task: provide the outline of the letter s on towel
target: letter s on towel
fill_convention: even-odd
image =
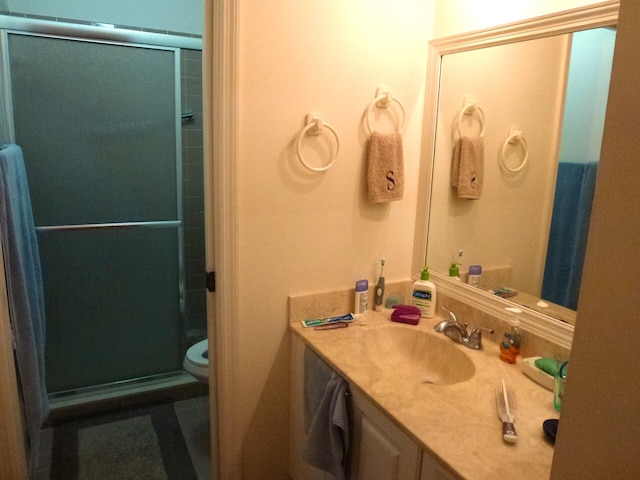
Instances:
[[[394,176],[394,171],[388,171],[386,174],[386,178],[388,181],[387,186],[387,190],[394,190],[396,185],[395,179]]]

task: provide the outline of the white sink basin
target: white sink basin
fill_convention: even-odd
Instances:
[[[386,325],[367,330],[364,334],[363,349],[364,360],[370,362],[378,368],[381,376],[396,376],[408,381],[441,386],[451,385],[469,380],[475,374],[475,366],[465,352],[461,350],[462,347],[448,338],[398,325]]]

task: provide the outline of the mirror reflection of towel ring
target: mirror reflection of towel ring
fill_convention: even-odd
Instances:
[[[483,137],[485,132],[485,120],[484,113],[481,107],[475,102],[470,102],[465,105],[461,110],[458,117],[457,126],[457,130],[460,138],[462,138],[462,131],[461,126],[462,120],[464,115],[472,115],[473,113],[477,113],[479,118],[481,130],[479,137]]]
[[[396,127],[397,133],[402,133],[404,129],[406,116],[405,110],[401,102],[390,93],[392,92],[379,87],[376,92],[376,96],[372,102],[368,106],[365,117],[365,124],[368,134],[371,135],[373,131],[371,127],[369,118],[374,108],[374,107],[386,109],[393,101],[397,104],[401,112],[401,116]]]
[[[503,145],[501,150],[499,159],[502,167],[506,170],[513,173],[518,172],[524,168],[528,160],[528,145],[526,140],[521,131],[511,126],[508,136]],[[505,157],[507,146],[515,144],[517,142],[521,143],[524,154],[523,160],[517,167],[513,168],[510,167],[506,164]]]
[[[338,134],[334,127],[322,120],[321,116],[317,115],[307,114],[305,118],[305,127],[299,132],[296,143],[296,150],[297,156],[301,164],[310,171],[317,172],[324,172],[333,166],[337,159],[340,147],[340,139]],[[304,159],[301,152],[301,143],[305,135],[319,136],[323,131],[325,127],[328,130],[335,136],[336,146],[335,152],[329,163],[321,167],[315,167],[308,164]]]

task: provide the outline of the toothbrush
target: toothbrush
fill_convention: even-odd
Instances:
[[[502,387],[496,387],[496,404],[499,417],[503,424],[503,439],[508,442],[515,443],[517,439],[514,423],[515,418],[515,414],[518,408],[516,395],[514,390],[510,386],[506,386],[503,378],[502,381]]]
[[[384,257],[381,261],[381,271],[380,276],[377,283],[375,293],[375,301],[374,303],[375,307],[375,311],[382,311],[382,303],[384,294],[385,284],[384,273],[383,273],[385,262]]]

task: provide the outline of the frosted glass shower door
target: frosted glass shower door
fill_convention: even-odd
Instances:
[[[57,392],[181,370],[182,351],[182,298],[180,170],[177,100],[179,96],[177,50],[10,33],[8,40],[16,141],[24,151],[43,268],[47,322],[46,369],[49,392]]]

